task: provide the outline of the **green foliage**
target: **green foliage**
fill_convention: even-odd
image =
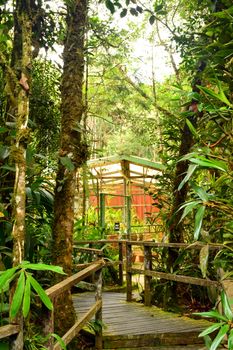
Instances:
[[[43,303],[49,310],[52,310],[53,306],[51,301],[41,286],[32,275],[29,271],[31,270],[48,271],[52,271],[56,273],[63,274],[64,273],[61,267],[57,266],[42,264],[31,264],[28,262],[24,262],[17,266],[2,272],[0,276],[0,290],[6,292],[9,288],[10,282],[18,278],[16,286],[10,307],[10,317],[15,318],[21,309],[24,318],[27,318],[30,310],[31,294],[31,288],[36,292]]]
[[[232,333],[233,315],[229,301],[224,290],[221,293],[221,303],[223,310],[223,314],[216,310],[206,312],[194,313],[194,315],[198,315],[207,318],[216,319],[217,323],[215,323],[209,327],[199,334],[199,337],[205,337],[206,341],[205,342],[209,350],[214,350],[218,349],[221,344],[223,339],[227,336],[228,344],[228,349],[231,350],[232,348]],[[217,334],[213,340],[208,336],[215,331],[218,330]]]

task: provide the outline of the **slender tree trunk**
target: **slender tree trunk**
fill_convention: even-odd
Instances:
[[[72,252],[73,234],[74,212],[74,201],[77,184],[76,174],[79,167],[85,162],[87,154],[87,148],[82,140],[80,130],[80,124],[83,113],[83,96],[82,92],[84,68],[84,43],[87,12],[87,0],[77,0],[74,2],[68,2],[67,9],[67,32],[63,55],[64,61],[64,67],[61,88],[62,108],[62,120],[60,142],[59,161],[56,181],[54,211],[53,240],[53,263],[62,266],[67,274],[70,275],[72,271]],[[55,320],[57,320],[56,329],[58,333],[62,334],[74,324],[75,314],[70,293],[65,293],[56,302],[55,308],[56,312]]]
[[[13,226],[12,230],[13,248],[13,266],[17,265],[23,261],[24,257],[25,227],[25,207],[26,197],[25,193],[26,181],[26,149],[29,133],[28,127],[29,107],[29,88],[31,64],[32,28],[32,21],[30,13],[30,1],[16,0],[15,17],[15,37],[14,44],[17,38],[17,46],[13,47],[15,56],[12,60],[12,67],[15,69],[9,71],[14,82],[14,97],[17,103],[17,107],[12,103],[11,111],[14,111],[16,123],[16,134],[15,143],[11,148],[11,156],[15,164],[15,176],[13,198]],[[15,320],[11,320],[21,324],[21,330],[15,339],[11,344],[11,349],[18,350],[23,349],[23,322],[20,316]],[[14,284],[11,291],[12,294],[14,288]]]

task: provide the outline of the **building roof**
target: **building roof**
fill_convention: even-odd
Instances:
[[[166,168],[163,164],[146,159],[138,157],[125,155],[114,155],[112,156],[106,157],[89,160],[87,163],[93,182],[100,181],[103,187],[110,187],[110,189],[112,185],[122,184],[125,180],[129,180],[131,184],[134,184],[139,186],[143,186],[151,184],[155,182],[155,176],[161,173]]]

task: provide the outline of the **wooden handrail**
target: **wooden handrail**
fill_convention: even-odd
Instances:
[[[0,339],[6,338],[6,337],[17,334],[20,330],[20,326],[15,324],[8,324],[10,325],[1,326],[0,329]]]
[[[103,255],[103,250],[101,249],[97,249],[85,247],[80,247],[75,245],[74,247],[73,245],[73,248],[78,250],[82,252],[92,253],[100,256]]]
[[[62,338],[65,344],[68,345],[78,334],[83,327],[91,320],[95,314],[96,320],[102,321],[102,273],[101,275],[102,268],[105,264],[103,260],[99,260],[75,274],[67,278],[46,290],[46,294],[53,300],[61,294],[70,289],[74,285],[81,281],[90,275],[97,274],[96,291],[96,300],[95,304],[91,306],[90,310],[79,320],[70,328]],[[54,324],[54,314],[53,310],[48,313],[48,317],[45,323],[45,331],[46,335],[53,332]],[[102,348],[102,330],[96,332],[96,349],[101,350]],[[54,345],[51,339],[47,345],[47,349],[52,350],[60,350],[61,347],[58,341]]]
[[[218,281],[210,280],[203,278],[199,278],[190,276],[180,275],[152,270],[152,260],[155,255],[152,253],[152,249],[161,249],[159,248],[190,250],[200,250],[206,245],[200,242],[196,242],[191,244],[185,243],[169,243],[146,241],[113,240],[103,240],[95,241],[92,240],[88,241],[82,241],[77,244],[87,244],[96,245],[109,243],[110,244],[119,244],[121,247],[121,257],[120,256],[121,263],[119,261],[119,269],[121,269],[122,280],[123,282],[123,260],[124,260],[122,247],[125,243],[126,247],[126,271],[127,293],[127,300],[130,301],[132,300],[132,274],[140,274],[144,275],[144,299],[145,305],[151,305],[151,278],[159,278],[167,280],[196,285],[208,287],[209,286],[214,286],[219,289],[221,288],[221,283]],[[133,248],[134,246],[143,247],[144,249],[144,269],[136,269],[132,267]],[[210,251],[219,250],[224,246],[222,244],[208,244]]]
[[[57,297],[65,291],[70,289],[73,286],[100,269],[104,264],[104,263],[101,259],[101,261],[92,264],[81,271],[69,277],[53,286],[46,290],[46,294],[51,298]]]

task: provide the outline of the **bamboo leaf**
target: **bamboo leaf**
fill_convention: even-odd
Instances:
[[[201,206],[197,211],[197,212],[195,216],[194,233],[194,239],[197,240],[198,240],[200,232],[202,225],[202,223],[205,211],[205,206]]]
[[[187,174],[186,175],[179,185],[178,190],[179,192],[184,185],[190,178],[194,172],[195,170],[198,166],[199,165],[194,164],[190,164],[188,168]]]
[[[213,332],[221,327],[224,323],[216,323],[214,324],[203,331],[197,336],[199,337],[203,337]]]
[[[20,309],[22,302],[24,293],[25,285],[25,274],[23,270],[22,270],[19,277],[13,297],[10,309],[10,316],[11,318],[15,318]]]
[[[44,290],[38,282],[30,275],[29,274],[28,278],[30,281],[30,283],[33,288],[36,292],[40,298],[41,300],[48,309],[51,310],[53,309],[53,305],[51,301],[47,295]]]
[[[31,292],[31,288],[30,279],[27,278],[25,286],[24,296],[23,301],[23,307],[22,309],[23,313],[23,317],[26,318],[29,312],[30,308]]]
[[[195,315],[197,315],[208,318],[213,318],[226,322],[228,322],[228,320],[225,316],[221,315],[218,311],[214,310],[210,310],[212,311],[202,312],[192,313]]]
[[[0,277],[0,290],[4,288],[5,288],[5,287],[9,282],[16,271],[17,269],[17,267],[12,267],[14,268],[11,268],[3,272]]]
[[[186,123],[189,129],[194,136],[198,139],[199,139],[199,135],[191,122],[187,117],[186,122]]]
[[[228,331],[230,327],[228,324],[226,324],[222,326],[219,331],[217,335],[213,341],[212,344],[210,348],[210,350],[216,350],[221,342],[223,338],[224,338]]]
[[[197,194],[202,201],[207,202],[209,199],[209,197],[207,193],[202,187],[198,186],[194,183],[191,183],[191,185],[196,194]]]
[[[225,162],[216,160],[211,160],[204,157],[198,156],[194,157],[188,158],[190,161],[191,162],[200,166],[210,168],[215,168],[222,171],[226,172],[227,170],[227,166]]]
[[[233,349],[233,328],[230,332],[230,333],[228,337],[228,349]]]
[[[209,350],[211,346],[212,342],[212,340],[209,335],[205,335],[207,336],[204,336],[204,340],[206,348]]]
[[[181,217],[180,222],[193,210],[196,206],[200,204],[200,202],[198,201],[194,201],[196,202],[190,202],[185,208],[183,212]]]
[[[200,258],[200,266],[203,277],[204,278],[206,278],[207,269],[208,265],[209,251],[209,246],[208,244],[204,246],[200,251],[199,260]]]
[[[64,340],[57,334],[53,333],[49,334],[54,337],[56,339],[63,350],[66,350],[66,346]]]
[[[229,303],[226,293],[223,290],[221,293],[221,298],[223,309],[225,316],[229,319],[227,320],[232,320],[233,318],[233,314],[230,306]]]
[[[233,106],[227,98],[220,84],[218,84],[219,92],[220,93],[216,93],[212,90],[202,86],[198,86],[202,92],[203,91],[206,94],[213,98],[217,99],[224,103],[230,107],[232,108]]]
[[[33,264],[26,262],[24,262],[21,266],[26,269],[38,270],[45,271],[52,271],[61,274],[65,275],[66,274],[63,270],[62,267],[53,265],[41,264]]]

